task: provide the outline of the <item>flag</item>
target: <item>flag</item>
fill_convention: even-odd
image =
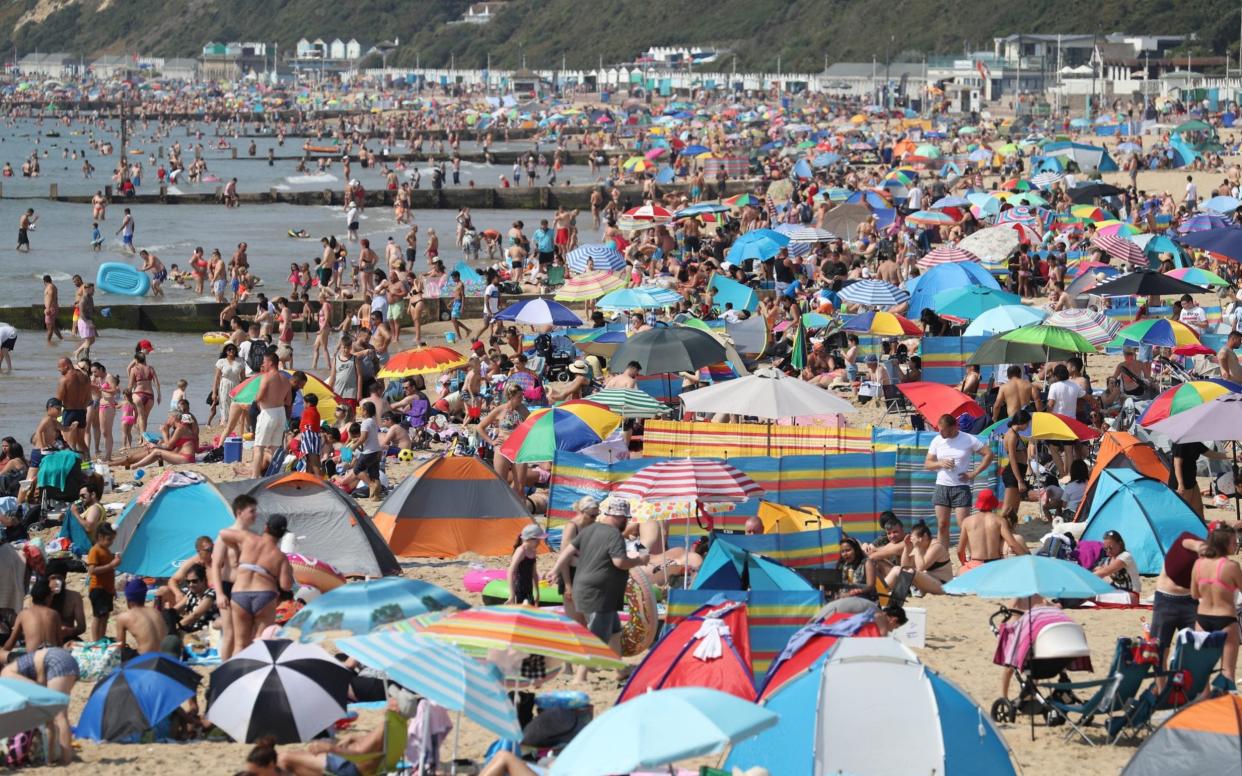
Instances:
[[[798,370],[802,370],[806,365],[808,352],[807,347],[807,337],[801,314],[798,314],[795,333],[791,346],[790,364]]]
[[[991,80],[990,71],[987,65],[981,60],[976,60],[975,63],[976,70],[985,83]]]

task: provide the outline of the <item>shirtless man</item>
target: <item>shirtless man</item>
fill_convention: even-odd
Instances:
[[[124,661],[138,655],[159,651],[162,641],[167,634],[167,627],[164,619],[155,608],[146,606],[147,585],[140,577],[131,577],[124,586],[124,595],[128,609],[116,617],[117,641]],[[134,647],[130,646],[126,640],[133,637]]]
[[[211,290],[218,303],[225,303],[226,277],[226,267],[221,255],[216,251],[212,256],[208,263],[208,275],[211,285]]]
[[[47,646],[58,647],[62,645],[60,616],[51,606],[53,595],[49,582],[45,580],[39,580],[31,588],[31,606],[22,610],[17,616],[10,635],[3,648],[5,655],[16,646],[20,639],[28,653]]]
[[[605,388],[633,389],[637,389],[637,378],[641,371],[641,365],[636,361],[630,361],[622,372],[610,376],[605,383]]]
[[[43,298],[44,302],[44,318],[47,342],[50,346],[53,336],[63,341],[63,335],[59,329],[57,322],[57,317],[59,309],[59,292],[50,275],[45,274],[43,278],[44,288]]]
[[[888,255],[884,255],[878,265],[877,273],[880,280],[896,286],[902,286],[900,267],[894,258]]]
[[[58,384],[56,396],[63,405],[63,419],[66,444],[72,449],[89,457],[86,428],[86,414],[92,400],[92,387],[89,378],[82,372],[74,367],[68,358],[63,357],[58,360],[58,368],[62,376]]]
[[[287,410],[292,404],[292,388],[289,378],[279,370],[279,359],[276,353],[270,350],[264,354],[259,389],[255,400],[259,408],[254,437],[254,452],[252,476],[256,478],[261,477],[267,464],[268,456],[282,445],[286,424]]]
[[[960,535],[958,554],[962,572],[986,563],[1001,559],[1005,545],[1009,546],[1015,556],[1029,554],[1025,544],[1015,537],[1008,521],[994,512],[1000,503],[991,489],[979,492],[975,506],[978,511],[967,516],[959,525]]]
[[[579,210],[567,211],[559,207],[554,218],[554,249],[557,255],[563,257],[569,248],[572,223],[579,213]]]
[[[28,235],[29,231],[32,230],[37,219],[32,208],[28,208],[20,217],[19,221],[17,245],[16,250],[20,252],[29,252],[31,248]]]
[[[220,655],[222,660],[227,660],[233,653],[234,643],[232,621],[230,609],[233,586],[238,573],[239,553],[237,547],[217,541],[213,547],[208,575],[209,584],[216,592],[217,605],[221,614],[220,620],[221,628]],[[257,517],[257,500],[246,494],[241,494],[233,499],[231,506],[235,520],[230,529],[250,532]]]
[[[161,287],[162,283],[167,277],[167,270],[158,256],[142,249],[139,253],[143,263],[139,271],[151,273],[151,290],[153,296],[163,298],[164,294]]]
[[[1136,348],[1126,346],[1123,350],[1123,361],[1116,366],[1113,377],[1119,380],[1122,390],[1126,395],[1138,398],[1146,395],[1150,386],[1151,376],[1151,368],[1150,363],[1138,360]]]
[[[1008,380],[999,388],[997,397],[993,409],[993,420],[998,421],[1012,416],[1029,404],[1034,404],[1039,411],[1043,411],[1043,402],[1042,397],[1036,387],[1024,377],[1022,366],[1014,364],[1009,366],[1007,372]]]
[[[61,400],[53,397],[47,400],[45,417],[40,421],[31,438],[33,446],[45,453],[53,451],[55,443],[63,438],[63,434],[59,419],[63,406]]]
[[[77,301],[78,313],[78,334],[82,341],[73,353],[75,357],[89,357],[90,349],[97,337],[97,331],[93,322],[95,310],[95,305],[93,296],[95,288],[94,283],[84,283],[81,287]]]
[[[1234,351],[1242,346],[1242,332],[1235,329],[1228,334],[1226,344],[1217,353],[1218,361],[1222,378],[1236,382],[1242,380],[1242,365]]]

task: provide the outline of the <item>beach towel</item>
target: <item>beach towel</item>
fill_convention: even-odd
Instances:
[[[151,504],[160,491],[166,488],[178,488],[201,483],[206,481],[204,477],[196,472],[186,472],[166,470],[146,485],[137,498],[138,502],[145,505]]]
[[[61,450],[43,456],[39,463],[37,485],[41,488],[49,488],[59,491],[64,491],[73,469],[80,466],[80,458],[78,454],[69,450]]]

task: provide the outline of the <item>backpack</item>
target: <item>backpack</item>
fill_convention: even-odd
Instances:
[[[257,374],[262,371],[263,358],[271,347],[265,339],[250,340],[250,347],[248,351],[246,362],[248,369]]]
[[[1073,538],[1069,535],[1064,533],[1051,533],[1044,537],[1035,555],[1076,562],[1077,555]]]

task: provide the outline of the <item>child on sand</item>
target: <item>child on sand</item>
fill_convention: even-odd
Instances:
[[[508,573],[508,580],[510,588],[509,604],[529,603],[538,606],[539,600],[538,573],[536,567],[536,562],[539,544],[546,535],[542,528],[534,523],[523,528],[516,542]]]
[[[133,429],[137,421],[138,414],[138,410],[134,400],[132,390],[126,388],[123,393],[124,399],[121,405],[122,445],[127,448],[133,446]]]
[[[113,609],[115,594],[115,570],[121,561],[121,555],[112,553],[109,549],[116,534],[111,524],[102,521],[96,530],[95,543],[86,556],[85,563],[90,576],[89,589],[89,598],[92,607],[91,638],[94,642],[104,638],[109,617]]]

